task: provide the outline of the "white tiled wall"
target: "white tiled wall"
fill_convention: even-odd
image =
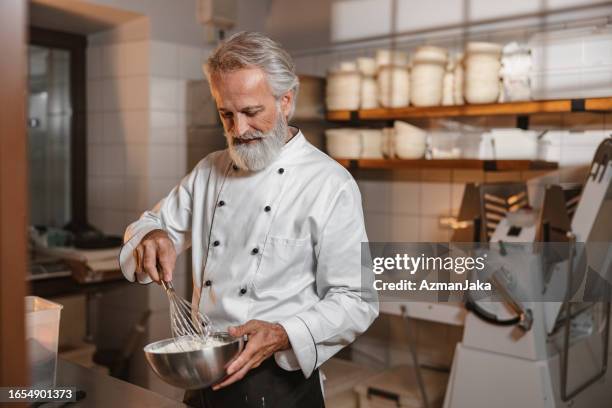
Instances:
[[[147,116],[148,105],[147,96],[148,77],[146,70],[148,58],[148,45],[145,40],[135,42],[102,44],[90,46],[87,51],[88,108],[88,207],[90,222],[107,233],[122,234],[127,219],[126,214],[126,178],[129,166],[127,144],[146,142],[148,128],[143,121]]]
[[[456,175],[450,171],[437,171],[434,176],[425,172],[413,171],[406,174],[398,173],[395,178],[376,173],[364,175],[355,174],[362,196],[368,236],[371,241],[415,242],[422,241],[428,242],[447,241],[450,236],[449,231],[439,226],[439,220],[440,216],[457,215],[463,193],[464,184],[456,181]]]
[[[603,8],[598,9],[589,6],[605,4],[605,0],[562,0],[546,1],[518,0],[507,2],[484,0],[432,0],[425,2],[409,0],[398,0],[396,16],[392,16],[392,0],[337,0],[332,3],[331,16],[331,41],[336,42],[360,39],[380,35],[386,35],[392,32],[401,33],[427,29],[446,28],[463,24],[467,25],[480,22],[492,21],[503,27],[503,19],[510,17],[518,17],[509,23],[522,27],[529,22],[525,16],[531,16],[536,24],[567,16],[558,12],[564,9],[584,9],[575,11],[574,15],[582,17],[589,16],[600,16]],[[537,18],[537,13],[549,12],[550,16]],[[557,14],[551,13],[556,10]]]
[[[125,225],[131,221],[133,212],[147,209],[164,196],[187,173],[187,81],[203,77],[201,66],[208,49],[149,40],[122,43],[96,44],[87,49],[88,73],[88,187],[89,196],[88,207],[93,220],[100,220],[97,226],[108,233],[122,234]],[[111,223],[106,222],[111,216],[118,218]]]
[[[448,240],[448,232],[438,227],[438,217],[442,215],[449,215],[453,209],[451,184],[444,182],[422,182],[417,179],[410,181],[376,180],[362,180],[358,178],[358,183],[362,196],[367,230],[370,241],[395,242],[444,241]]]

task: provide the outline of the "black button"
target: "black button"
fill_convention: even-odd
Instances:
[[[205,282],[205,286],[211,286],[212,283],[211,280],[206,280]]]
[[[252,254],[257,254],[259,252],[258,248],[253,248],[252,250]]]
[[[242,295],[246,294],[247,290],[246,288],[241,288],[240,290],[240,294]]]
[[[283,169],[285,168],[279,168],[278,171],[279,174],[283,174],[285,170]]]
[[[220,245],[220,242],[217,240],[213,242],[213,244],[215,247]]]
[[[226,203],[222,200],[220,201],[219,201],[218,205],[220,206],[224,206],[225,204]]]
[[[238,166],[235,164],[233,164],[232,167],[234,171],[237,171],[238,170]]]
[[[265,212],[267,212],[271,211],[271,207],[270,206],[266,206],[264,209]]]

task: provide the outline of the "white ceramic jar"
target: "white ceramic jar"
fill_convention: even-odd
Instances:
[[[417,49],[414,55],[412,63],[410,93],[411,93],[410,100],[413,105],[418,106],[437,106],[441,104],[443,95],[443,84],[448,58],[446,49],[432,46],[422,46]]]
[[[502,46],[494,43],[478,42],[471,42],[466,45],[464,96],[467,102],[476,104],[481,103],[493,103],[497,101],[499,96],[500,84],[499,74],[501,65],[500,58]]]
[[[328,110],[358,110],[360,105],[361,81],[361,74],[356,70],[345,70],[339,69],[328,72],[326,91],[326,105]]]
[[[377,82],[378,96],[380,105],[387,108],[396,108],[409,106],[410,100],[410,76],[407,66],[394,66],[388,65],[380,68],[378,72]]]
[[[377,83],[375,77],[367,77],[363,76],[361,81],[361,85],[360,104],[361,109],[375,109],[378,105],[378,96]]]

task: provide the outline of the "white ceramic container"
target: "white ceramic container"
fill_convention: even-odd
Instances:
[[[442,103],[444,74],[445,75],[448,58],[446,49],[432,46],[424,46],[418,48],[415,53],[412,62],[412,68],[410,77],[411,81],[410,90],[411,94],[410,99],[411,103],[416,106],[437,106]]]
[[[378,93],[377,84],[376,80],[372,77],[362,77],[361,83],[360,104],[361,109],[372,109],[378,107]]]
[[[500,84],[499,74],[501,66],[500,57],[502,50],[502,46],[494,43],[478,42],[469,42],[466,47],[464,82],[464,97],[467,102],[476,104],[481,103],[492,103],[497,102],[499,96]]]
[[[415,159],[422,158],[426,151],[427,133],[423,130],[406,122],[400,121],[394,121],[394,151],[397,156],[402,159]]]
[[[327,151],[330,156],[335,158],[352,159],[357,159],[361,157],[362,149],[362,137],[359,129],[345,128],[340,128],[338,129],[329,129],[325,131]]]
[[[326,98],[326,105],[329,110],[354,110],[359,109],[360,103],[361,80],[361,76],[358,71],[344,71],[338,70],[329,72],[327,77]]]
[[[382,147],[383,141],[383,131],[380,129],[361,129],[362,147],[361,158],[368,159],[379,159],[383,158],[383,151]]]
[[[403,66],[385,66],[379,69],[377,80],[378,96],[380,105],[384,107],[391,108],[405,107],[409,105],[410,101],[410,77],[408,69]]]

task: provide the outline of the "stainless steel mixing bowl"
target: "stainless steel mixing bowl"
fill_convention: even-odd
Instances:
[[[172,339],[166,339],[149,344],[144,349],[147,361],[155,373],[163,380],[169,384],[184,389],[196,389],[208,387],[222,379],[226,374],[226,369],[230,362],[242,351],[244,343],[242,338],[236,338],[223,331],[212,334],[211,338],[222,341],[223,345],[206,347],[200,350],[182,352],[155,352],[160,348],[175,341]]]

